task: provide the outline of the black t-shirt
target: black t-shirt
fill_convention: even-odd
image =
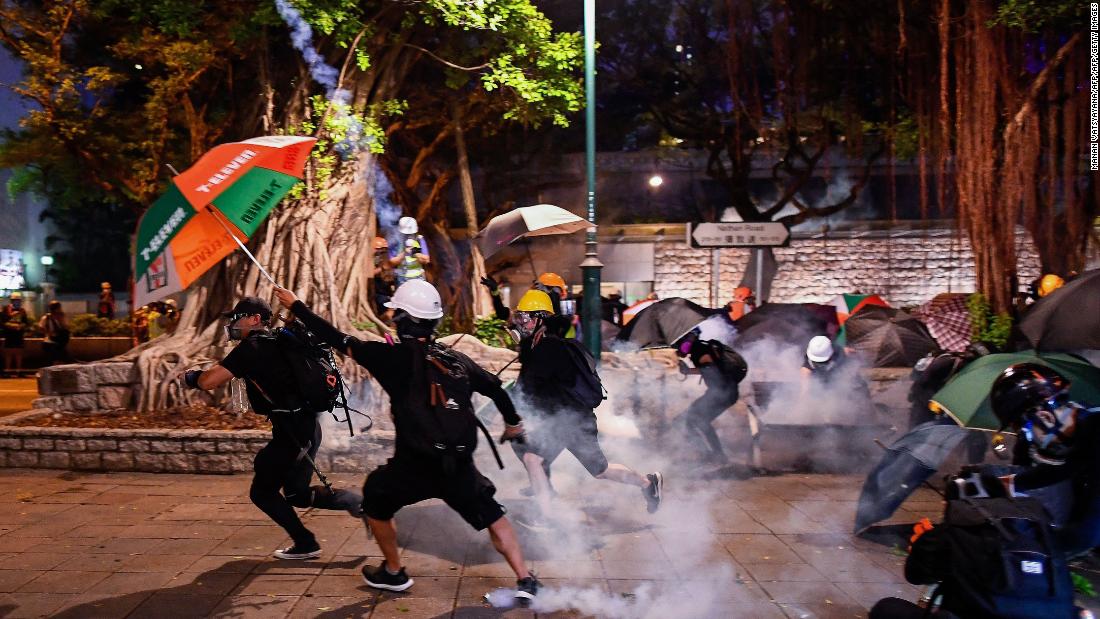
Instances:
[[[568,344],[555,335],[544,334],[535,344],[532,337],[524,338],[520,346],[520,360],[521,364],[517,385],[536,410],[543,413],[554,413],[563,410],[592,413],[571,399],[566,390],[575,383],[580,369],[567,348]]]
[[[252,334],[241,342],[219,363],[237,377],[245,380],[247,393],[253,410],[264,415],[270,415],[273,409],[295,408],[298,404],[291,390],[294,380],[292,372],[282,357],[284,352],[279,349],[273,336],[265,334]]]
[[[395,443],[395,457],[400,457],[413,447],[407,436],[418,431],[417,424],[412,415],[417,414],[413,404],[417,400],[410,392],[414,387],[414,355],[424,355],[426,344],[398,342],[392,345],[384,342],[366,342],[345,334],[317,315],[299,301],[292,306],[291,310],[312,332],[339,352],[346,354],[349,348],[353,359],[368,371],[389,395],[396,436]],[[502,388],[500,379],[487,371],[465,355],[451,350],[466,366],[472,390],[493,400],[506,423],[514,425],[521,421],[508,395]]]

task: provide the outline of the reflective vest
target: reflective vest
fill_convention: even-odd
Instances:
[[[398,277],[402,282],[415,279],[425,279],[425,270],[423,266],[416,257],[416,254],[421,253],[427,254],[421,242],[423,238],[419,235],[410,235],[405,237],[404,244],[404,250],[405,254],[402,262],[396,269]]]

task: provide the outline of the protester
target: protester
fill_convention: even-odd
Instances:
[[[1100,545],[1100,417],[1100,407],[1092,408],[1069,399],[1070,381],[1051,368],[1035,363],[1021,363],[1005,369],[994,383],[989,396],[993,411],[1001,422],[1002,427],[1017,434],[1013,463],[1026,468],[1020,472],[1002,477],[1002,481],[1011,493],[1032,491],[1068,481],[1072,484],[1072,499],[1068,511],[1051,505],[1051,513],[1067,512],[1067,519],[1055,536],[1061,548],[1072,557]]]
[[[149,305],[143,305],[133,312],[131,320],[132,339],[135,345],[149,341],[149,315],[151,311]]]
[[[2,323],[4,363],[5,375],[19,377],[22,371],[22,367],[25,343],[24,339],[31,322],[26,310],[23,306],[22,295],[18,290],[10,294],[9,303],[0,310],[0,325]]]
[[[702,437],[706,448],[706,460],[711,463],[723,465],[729,461],[712,422],[739,400],[739,383],[747,376],[748,366],[743,357],[717,340],[700,338],[697,328],[677,348],[677,356],[690,358],[696,372],[700,374],[706,387],[704,394],[691,403],[683,414],[685,429],[689,438]],[[680,366],[682,373],[690,373],[682,361]]]
[[[146,327],[149,339],[154,339],[164,334],[163,328],[164,324],[162,320],[166,312],[164,304],[158,301],[148,304],[145,315]]]
[[[379,236],[374,238],[373,247],[372,279],[373,287],[373,296],[375,304],[374,310],[376,315],[388,324],[392,322],[393,310],[386,307],[393,295],[396,288],[396,275],[388,256],[389,246],[385,238]]]
[[[578,301],[573,297],[567,284],[560,275],[550,272],[544,272],[538,276],[532,285],[531,290],[538,290],[550,295],[554,315],[548,318],[547,327],[549,331],[560,336],[572,339],[579,339],[580,318],[577,314]],[[512,311],[503,303],[498,284],[490,275],[481,279],[481,283],[487,287],[490,293],[496,318],[508,322]]]
[[[110,282],[101,282],[101,291],[99,297],[97,308],[97,317],[101,318],[114,319],[116,308],[116,303]]]
[[[477,530],[488,529],[494,547],[506,560],[517,577],[516,598],[522,602],[534,598],[540,584],[525,565],[521,548],[503,507],[494,500],[495,485],[477,470],[473,460],[478,428],[487,433],[474,414],[470,398],[474,391],[490,397],[507,423],[501,441],[521,441],[524,437],[524,425],[498,379],[461,353],[433,342],[434,331],[443,312],[438,291],[426,281],[414,280],[400,285],[387,307],[393,308],[399,343],[367,342],[343,333],[312,312],[287,289],[275,290],[280,303],[289,309],[319,337],[366,368],[389,395],[396,434],[393,457],[369,474],[363,486],[363,506],[367,523],[385,558],[375,570],[363,567],[363,578],[370,587],[403,592],[414,584],[402,565],[394,516],[399,509],[430,498],[440,498]]]
[[[620,291],[616,290],[609,295],[607,300],[601,304],[601,319],[620,327],[623,326],[623,312],[627,309],[627,305],[622,302],[622,295]]]
[[[276,558],[292,560],[310,559],[320,556],[321,548],[314,534],[303,525],[294,508],[315,508],[347,511],[358,518],[362,513],[362,497],[355,492],[310,484],[314,471],[314,459],[323,438],[318,414],[331,410],[332,405],[315,402],[306,391],[305,378],[296,369],[304,366],[298,362],[303,355],[301,338],[283,330],[275,334],[271,327],[272,310],[268,302],[256,297],[244,297],[230,310],[222,314],[228,321],[225,327],[228,339],[240,342],[220,363],[204,371],[192,370],[185,373],[184,381],[187,386],[211,391],[236,378],[244,379],[249,400],[253,410],[270,418],[273,438],[257,454],[254,460],[254,474],[249,495],[253,503],[290,536],[294,544],[273,553]]]
[[[962,352],[950,352],[932,353],[917,361],[911,373],[911,386],[908,396],[910,404],[910,417],[909,428],[939,418],[929,407],[929,401],[946,383],[967,365],[978,358],[990,354],[990,347],[975,341]]]
[[[621,464],[609,462],[600,445],[594,408],[604,398],[594,361],[580,344],[549,332],[545,323],[554,312],[550,296],[539,290],[529,290],[521,299],[511,317],[511,323],[520,335],[520,371],[516,386],[532,412],[532,429],[527,443],[513,445],[514,450],[527,469],[532,489],[543,518],[549,517],[551,493],[547,472],[550,466],[563,451],[569,451],[593,477],[640,487],[650,514],[659,508],[662,497],[663,475],[659,472],[642,475]],[[543,528],[545,521],[536,521],[533,525]]]
[[[66,349],[70,339],[70,331],[66,315],[59,300],[49,302],[47,314],[40,319],[39,326],[44,335],[43,346],[47,359],[47,365],[52,366],[62,361],[72,361]]]
[[[739,286],[734,291],[734,299],[727,304],[727,312],[730,319],[735,321],[741,318],[748,313],[756,309],[754,296],[751,288],[744,286]]]
[[[167,299],[162,303],[163,314],[160,318],[160,329],[162,333],[173,334],[176,330],[180,322],[181,316],[177,306],[177,302],[173,299]]]
[[[400,246],[389,247],[390,264],[395,267],[396,279],[398,285],[411,280],[426,280],[425,266],[430,263],[430,256],[428,246],[423,236],[418,233],[418,225],[414,217],[401,217],[398,223],[398,228],[403,237]]]

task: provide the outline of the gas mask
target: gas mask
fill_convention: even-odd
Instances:
[[[1034,410],[1028,413],[1021,428],[1021,433],[1030,443],[1029,451],[1032,458],[1040,463],[1055,465],[1064,464],[1066,458],[1073,448],[1071,436],[1076,422],[1077,407],[1067,402],[1065,394],[1060,394],[1047,402],[1047,407]]]
[[[437,323],[437,319],[425,319],[416,317],[403,310],[398,309],[395,313],[393,319],[395,323],[398,336],[401,340],[415,340],[431,338],[435,331]]]
[[[243,339],[243,331],[241,327],[237,325],[238,321],[249,316],[249,314],[236,314],[230,316],[227,324],[223,327],[226,338],[231,341],[237,341]]]
[[[519,342],[525,338],[532,336],[542,325],[541,314],[538,312],[515,311],[511,314],[509,331],[513,340]]]

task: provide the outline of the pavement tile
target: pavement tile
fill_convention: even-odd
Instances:
[[[103,541],[93,546],[94,552],[108,554],[133,554],[131,555],[144,554],[152,551],[163,542],[159,539],[136,538],[132,539],[112,539]]]
[[[114,538],[130,527],[123,525],[85,524],[68,531],[64,536],[69,537],[108,538]]]
[[[5,619],[18,619],[36,617],[52,616],[52,613],[75,598],[77,594],[49,593],[13,593],[0,595],[0,608],[4,613]]]
[[[454,606],[452,602],[445,600],[429,598],[395,598],[380,600],[376,603],[373,611],[370,616],[373,619],[384,619],[420,617],[424,618],[449,615]]]
[[[771,535],[719,535],[719,539],[732,556],[742,565],[746,565],[758,563],[778,563],[782,564],[803,563],[802,559],[788,546],[779,539]]]
[[[112,574],[95,585],[87,592],[95,594],[126,594],[144,591],[155,592],[173,579],[175,573],[157,572],[125,572]]]
[[[105,553],[86,553],[72,556],[62,563],[52,568],[56,571],[115,571],[136,557],[129,554]]]
[[[263,559],[241,557],[219,556],[214,555],[210,556],[204,556],[186,568],[185,573],[233,573],[246,574],[252,572],[256,566],[263,562]]]
[[[314,579],[305,593],[315,596],[333,596],[346,595],[366,587],[361,575],[345,575],[323,574]],[[419,584],[419,578],[416,583]]]
[[[668,561],[659,562],[653,561],[613,561],[603,560],[604,575],[609,578],[630,579],[645,579],[678,580],[681,576]]]
[[[490,563],[468,564],[463,567],[462,575],[474,577],[514,577],[514,573],[507,563],[502,559]],[[410,563],[408,569],[420,573],[413,563]]]
[[[601,563],[597,561],[577,561],[545,560],[533,562],[530,567],[538,575],[539,579],[574,578],[597,578],[602,579],[604,575]]]
[[[486,605],[483,596],[490,591],[500,588],[515,589],[515,578],[463,577],[460,581],[456,604],[456,608],[460,606],[473,606],[477,607]]]
[[[266,619],[285,616],[290,613],[299,600],[299,596],[255,595],[246,595],[226,598],[208,615],[212,617],[231,617],[235,619],[249,618]]]
[[[225,596],[238,587],[246,577],[245,573],[223,572],[208,572],[200,574],[183,573],[171,579],[162,592],[178,595],[213,596]]]
[[[806,564],[775,564],[753,563],[744,565],[746,569],[756,582],[775,581],[825,581],[826,579],[819,571]]]
[[[17,592],[22,593],[65,593],[76,594],[86,592],[96,584],[111,575],[110,572],[92,572],[88,571],[75,572],[49,571],[21,586]]]
[[[298,596],[306,592],[316,577],[315,575],[289,574],[250,574],[244,578],[232,594],[236,596],[275,595],[284,596]]]
[[[18,590],[20,587],[45,573],[44,571],[30,570],[4,569],[0,571],[0,593],[9,593]]]
[[[322,559],[304,560],[283,560],[272,558],[268,558],[257,563],[251,573],[256,574],[278,574],[319,575],[323,570],[327,562]]]
[[[321,595],[303,596],[290,612],[289,617],[294,619],[315,618],[335,619],[368,617],[374,607],[374,597],[368,598],[357,595],[343,595],[339,596]]]
[[[843,591],[830,582],[780,581],[762,581],[760,585],[772,600],[781,603],[809,603],[824,604],[835,603],[852,604],[853,600]]]
[[[101,593],[87,593],[74,596],[61,607],[53,612],[51,616],[56,619],[83,619],[91,617],[99,618],[116,617],[125,617],[129,615],[153,593],[148,591],[124,595],[120,595]]]
[[[193,594],[183,595],[162,591],[153,593],[138,605],[131,616],[135,619],[198,619],[208,617],[225,597],[221,595],[205,595]]]
[[[208,539],[165,539],[150,552],[158,554],[201,555],[206,555],[218,545],[221,541]]]
[[[835,585],[843,591],[857,604],[869,609],[877,601],[886,597],[899,597],[905,599],[915,600],[919,597],[921,588],[905,583],[861,583],[839,582]]]
[[[16,534],[6,534],[3,538],[3,548],[6,553],[18,553],[30,550],[37,550],[40,546],[52,542],[52,538],[48,537],[37,537],[24,535],[18,532],[20,528],[15,528]]]
[[[456,562],[429,554],[407,550],[402,554],[402,561],[409,571],[414,571],[417,575],[432,576],[457,576],[463,573],[463,567],[461,562]],[[475,574],[479,575],[490,576],[497,574]]]
[[[790,619],[865,619],[867,612],[861,607],[848,604],[815,604],[792,603],[779,605]]]
[[[17,552],[0,554],[0,565],[5,569],[28,570],[48,570],[75,556],[73,555],[54,553],[30,552]]]

